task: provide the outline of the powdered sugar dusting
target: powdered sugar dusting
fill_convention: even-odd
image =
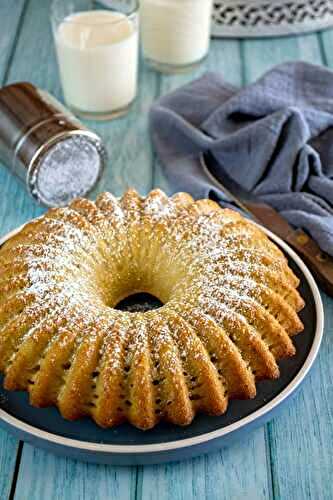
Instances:
[[[279,282],[288,290],[293,278],[283,255],[256,227],[236,213],[211,204],[183,202],[181,195],[171,199],[157,189],[143,199],[133,192],[129,192],[120,201],[107,193],[100,195],[95,203],[85,200],[77,200],[68,208],[54,210],[27,226],[12,247],[0,249],[0,262],[6,266],[11,262],[22,263],[19,275],[0,278],[0,290],[4,295],[3,304],[12,297],[29,296],[29,301],[11,321],[2,320],[0,308],[0,337],[12,324],[22,329],[17,348],[31,338],[39,341],[43,324],[52,325],[52,333],[42,356],[58,342],[67,343],[66,331],[77,330],[68,365],[71,365],[81,344],[89,338],[87,356],[92,357],[98,348],[93,387],[95,401],[90,408],[95,408],[101,398],[99,376],[101,370],[109,370],[111,374],[123,369],[126,384],[133,383],[133,370],[140,368],[153,382],[158,413],[163,411],[163,379],[170,377],[177,386],[184,376],[195,401],[199,401],[202,396],[200,378],[216,357],[214,353],[209,354],[199,338],[191,314],[224,328],[235,340],[240,323],[247,326],[249,336],[255,333],[252,324],[256,317],[258,307],[266,311],[265,297],[273,293],[280,293]],[[159,298],[165,305],[155,310],[118,311],[114,308],[123,298],[138,292],[149,293]],[[119,411],[129,415],[132,390],[129,386],[126,400],[119,402]],[[190,382],[183,373],[195,371]],[[10,358],[9,366],[15,362],[16,349]]]

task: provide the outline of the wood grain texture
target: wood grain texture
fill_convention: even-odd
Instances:
[[[143,65],[140,65],[138,97],[128,115],[113,122],[105,123],[88,123],[102,137],[107,147],[109,159],[106,170],[101,181],[92,194],[106,190],[110,191],[119,197],[127,187],[135,187],[142,195],[146,194],[151,190],[153,183],[153,161],[148,130],[148,112],[159,91],[159,76],[153,72],[147,72]]]
[[[321,53],[322,59],[325,65],[332,69],[333,67],[333,29],[318,34],[318,39],[321,51]]]
[[[18,447],[18,440],[1,429],[0,432],[0,500],[6,500],[9,496],[14,475],[16,459]]]
[[[59,94],[59,85],[57,85],[57,76],[55,66],[52,73],[49,65],[51,41],[47,16],[43,16],[48,29],[45,33],[42,28],[43,13],[47,11],[48,2],[31,2],[26,3],[21,20],[19,33],[15,35],[15,46],[11,51],[10,66],[5,75],[5,84],[25,80],[45,86],[45,78],[52,86],[52,93]],[[35,203],[28,194],[24,185],[5,168],[0,168],[0,184],[3,194],[0,198],[0,227],[2,235],[22,224],[28,220],[41,214],[44,210]],[[32,9],[39,12],[40,29],[36,30],[36,16],[32,16]],[[16,29],[18,25],[17,18],[14,22],[8,25]],[[10,2],[1,2],[7,5],[7,12],[11,11]],[[32,48],[29,40],[36,40]]]
[[[24,447],[19,475],[16,487],[15,500],[93,500],[130,500],[135,498],[136,482],[136,468],[103,466],[78,462],[67,458],[57,457],[26,444]]]
[[[15,45],[20,26],[23,20],[24,10],[26,4],[26,0],[15,0],[9,8],[9,3],[5,1],[0,3],[0,18],[2,27],[10,27],[10,29],[0,29],[0,81],[2,82],[6,79],[6,74],[8,69]]]
[[[270,492],[265,470],[265,441],[263,429],[259,429],[250,434],[246,439],[216,453],[183,462],[158,466],[151,466],[139,470],[138,485],[139,498],[146,500],[208,500],[240,500],[245,498],[256,500],[264,500],[270,498]]]

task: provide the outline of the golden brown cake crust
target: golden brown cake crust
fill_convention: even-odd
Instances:
[[[102,427],[110,427],[127,421],[142,429],[150,429],[162,419],[178,425],[188,425],[199,411],[217,416],[226,412],[229,398],[253,398],[256,393],[256,380],[279,377],[278,359],[296,354],[291,338],[304,328],[297,313],[305,305],[297,290],[298,281],[280,250],[253,224],[234,211],[221,208],[210,200],[194,201],[188,194],[180,193],[170,197],[156,189],[143,198],[130,189],[118,200],[109,193],[102,193],[95,202],[84,199],[74,200],[69,207],[49,210],[44,216],[29,223],[0,248],[0,371],[4,373],[4,387],[9,390],[27,390],[32,404],[39,407],[56,405],[66,419],[75,419],[88,414]],[[164,305],[159,309],[143,312],[125,312],[114,309],[121,299],[138,292],[147,292],[159,298]]]

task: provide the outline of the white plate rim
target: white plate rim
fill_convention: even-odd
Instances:
[[[309,353],[301,369],[294,378],[277,396],[260,408],[249,415],[220,429],[201,434],[197,436],[164,443],[125,445],[118,445],[88,442],[64,437],[45,431],[41,430],[14,417],[0,408],[0,419],[11,427],[54,445],[77,449],[81,451],[122,455],[135,454],[158,453],[184,449],[203,444],[230,434],[245,427],[268,414],[281,404],[285,400],[298,388],[310,370],[317,356],[322,341],[324,326],[324,311],[321,296],[317,285],[311,273],[300,257],[281,239],[263,226],[256,224],[266,233],[268,237],[280,246],[287,255],[295,262],[302,272],[308,283],[314,298],[317,320],[313,343]],[[0,246],[16,234],[23,228],[25,224],[1,237]]]

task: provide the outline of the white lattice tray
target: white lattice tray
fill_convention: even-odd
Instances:
[[[224,37],[253,37],[283,35],[313,31],[333,26],[333,0],[214,0],[213,25],[213,35]]]
[[[327,28],[333,25],[333,0],[213,0],[213,36],[224,37],[252,37],[275,36],[309,32]],[[132,6],[132,0],[112,0],[112,6],[128,4]],[[111,6],[110,0],[97,0],[101,5]]]

